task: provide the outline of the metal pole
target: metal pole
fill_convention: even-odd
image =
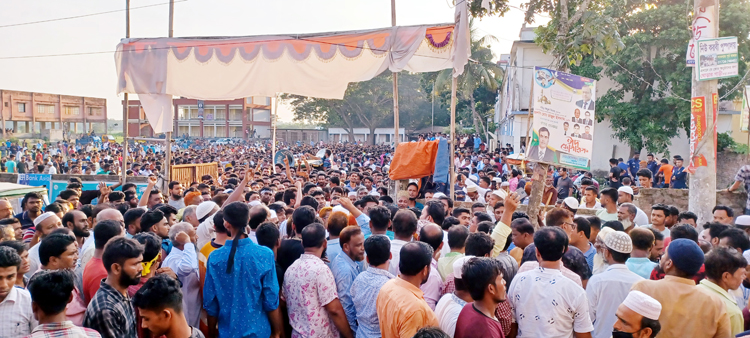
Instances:
[[[449,182],[450,186],[450,198],[455,200],[455,170],[454,166],[455,148],[458,138],[456,137],[455,124],[456,99],[457,83],[457,77],[453,76],[451,86],[450,120],[450,145],[449,168],[450,168],[449,172],[450,178]]]
[[[172,135],[172,131],[166,132],[166,147],[165,170],[164,178],[165,184],[165,191],[167,186],[171,180],[171,169],[170,171],[171,163],[171,151]],[[168,37],[173,37],[173,28],[174,20],[173,22],[174,10],[174,0],[170,0],[169,11],[169,24]],[[170,111],[169,114],[174,114],[174,112]],[[172,124],[173,130],[174,128],[174,124]]]
[[[394,145],[398,145],[400,141],[399,136],[399,115],[398,92],[398,73],[393,73],[393,93],[394,115],[394,126],[395,130],[394,137]],[[395,0],[391,0],[391,16],[392,26],[396,26],[396,13]]]
[[[278,105],[279,95],[278,93],[273,99],[274,100],[273,104],[274,104],[272,113],[271,118],[272,130],[271,149],[272,169],[273,173],[276,173],[276,168],[275,163],[273,163],[274,158],[276,151],[276,122]],[[288,165],[293,166],[293,162]]]
[[[128,145],[128,120],[129,98],[129,94],[124,92],[123,115],[123,140],[122,163],[121,171],[122,183],[124,184],[126,183],[127,175],[126,176],[128,155],[129,154]],[[126,28],[125,37],[128,38],[130,37],[130,0],[126,0]]]
[[[705,102],[704,108],[707,127],[703,137],[698,143],[692,158],[705,157],[707,166],[697,167],[694,173],[689,175],[689,210],[697,215],[699,225],[709,221],[713,218],[712,210],[716,203],[716,165],[715,118],[717,113],[718,103],[714,104],[714,95],[718,96],[718,80],[697,81],[697,68],[700,64],[696,62],[692,75],[692,98],[705,97]],[[714,25],[713,29],[703,29],[699,35],[700,39],[715,38],[719,36],[719,6],[718,1],[694,0],[694,7],[693,11],[696,15],[694,26]],[[683,166],[688,167],[688,163],[683,162]]]

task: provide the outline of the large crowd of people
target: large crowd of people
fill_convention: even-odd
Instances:
[[[454,197],[427,179],[410,181],[404,190],[390,192],[388,174],[394,149],[389,145],[327,144],[319,158],[320,145],[297,144],[285,147],[294,157],[275,161],[266,145],[253,142],[221,145],[200,141],[174,149],[174,163],[217,163],[218,176],[204,176],[200,182],[170,182],[160,190],[157,177],[165,158],[159,144],[134,144],[127,168],[128,175],[148,177],[148,185],[141,193],[132,182],[82,191],[82,183],[74,174],[65,189],[47,206],[41,193],[28,193],[21,202],[21,210],[14,210],[8,200],[0,203],[0,337],[210,337],[403,337],[599,337],[735,337],[750,329],[750,265],[750,216],[738,215],[728,206],[717,205],[712,220],[700,225],[695,213],[664,204],[653,205],[649,215],[636,205],[638,190],[660,184],[668,173],[673,185],[678,160],[668,172],[636,158],[622,171],[616,159],[607,182],[594,180],[590,173],[574,173],[562,168],[548,174],[540,214],[529,215],[521,211],[529,199],[531,182],[526,172],[505,160],[514,151],[510,145],[491,151],[471,143],[466,135],[454,157],[456,184]],[[8,173],[25,171],[114,174],[121,171],[122,150],[115,144],[99,149],[77,147],[9,144],[3,167]],[[750,186],[750,166],[744,166],[728,191]]]

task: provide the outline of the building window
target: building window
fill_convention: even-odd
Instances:
[[[88,116],[100,116],[102,111],[102,108],[98,107],[88,107]]]
[[[78,106],[65,106],[64,109],[64,114],[67,115],[71,116],[74,115],[80,115],[80,107]]]
[[[38,113],[43,114],[54,114],[55,109],[55,106],[53,105],[38,104],[37,107],[37,109]]]
[[[269,122],[271,121],[270,114],[270,110],[264,109],[253,109],[253,120],[257,122]]]
[[[27,112],[26,111],[26,103],[19,103],[17,104],[18,108],[18,112],[23,113]]]
[[[242,106],[230,106],[229,109],[229,120],[232,121],[242,121],[243,111]]]

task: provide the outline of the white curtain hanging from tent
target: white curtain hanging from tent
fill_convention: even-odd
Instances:
[[[435,25],[401,26],[359,31],[297,35],[230,37],[124,39],[117,46],[115,58],[118,75],[117,93],[138,94],[150,124],[156,133],[172,131],[174,110],[171,97],[177,96],[206,100],[227,100],[255,96],[275,96],[277,92],[331,99],[342,99],[349,83],[369,80],[386,70],[392,71],[429,72],[453,68],[455,76],[459,76],[468,60],[470,46],[466,2],[461,2],[456,8],[456,20],[454,24]]]

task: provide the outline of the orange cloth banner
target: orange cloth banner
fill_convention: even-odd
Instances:
[[[689,173],[694,173],[697,167],[707,166],[707,159],[702,155],[697,154],[697,146],[698,144],[706,134],[707,123],[706,112],[706,98],[702,96],[700,97],[693,97],[691,103],[691,117],[690,140],[690,162],[687,169]]]
[[[439,141],[424,141],[422,142],[411,142],[399,143],[397,147],[390,167],[389,176],[391,180],[416,179],[432,175],[434,172]]]

